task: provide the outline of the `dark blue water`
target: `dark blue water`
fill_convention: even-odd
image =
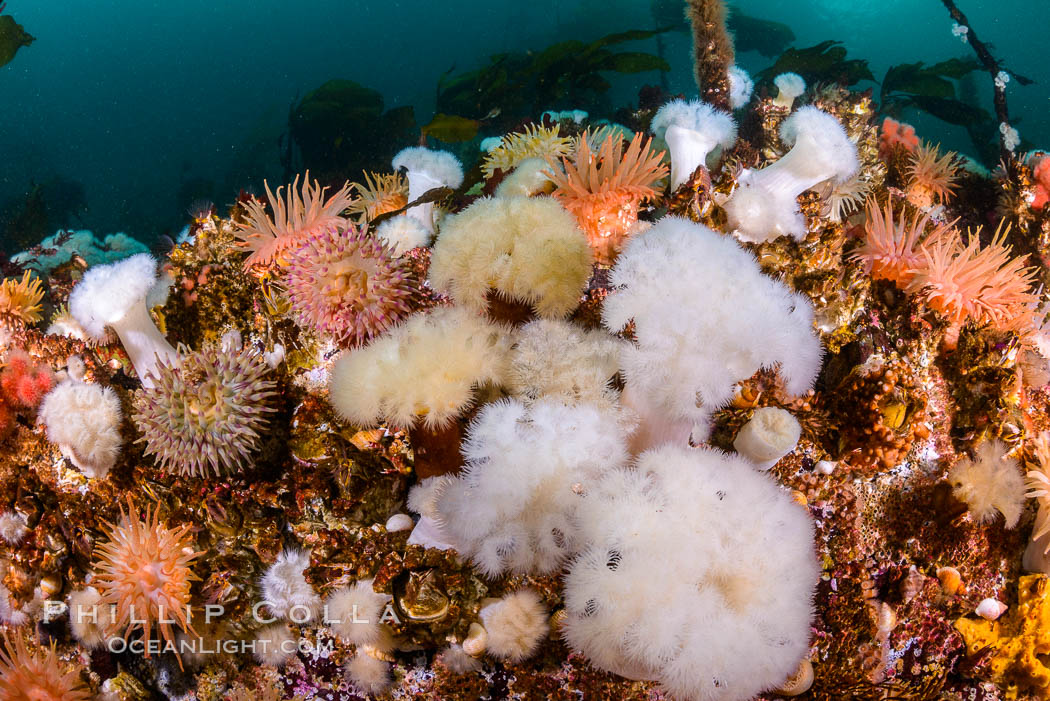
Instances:
[[[184,0],[177,2],[130,0],[9,0],[6,10],[37,39],[0,70],[0,205],[22,195],[33,182],[80,183],[87,207],[81,216],[84,225],[102,232],[124,230],[146,240],[182,227],[188,198],[203,190],[231,201],[238,188],[281,177],[277,145],[293,100],[332,78],[351,79],[382,92],[386,106],[413,105],[418,123],[426,123],[433,114],[436,82],[443,71],[475,68],[495,52],[539,49],[566,38],[593,39],[613,31],[654,26],[649,0],[534,0],[528,3],[409,0],[398,2]],[[868,59],[877,79],[892,64],[972,56],[971,49],[951,34],[952,23],[939,0],[739,0],[745,13],[790,24],[800,48],[830,38],[844,42],[852,57]],[[1050,3],[1027,0],[958,0],[978,33],[1012,69],[1038,81],[1031,86],[1010,85],[1009,96],[1015,124],[1031,144],[1050,148],[1050,123],[1043,33],[1050,24]],[[664,55],[673,67],[666,80],[671,91],[694,95],[688,34],[671,33],[664,36]],[[921,115],[908,115],[924,137],[965,151],[970,146],[964,130]],[[630,104],[640,85],[660,81],[656,73],[613,78],[613,103]],[[748,51],[737,58],[750,72],[762,69],[773,60]],[[988,103],[991,92],[988,76],[975,74],[979,98]],[[654,39],[624,49],[656,52]]]

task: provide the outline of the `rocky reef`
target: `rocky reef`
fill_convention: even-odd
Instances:
[[[1050,698],[1050,341],[1043,290],[1050,279],[1050,156],[1007,148],[1000,168],[985,172],[877,111],[871,94],[789,73],[757,91],[733,61],[723,10],[691,1],[698,58],[712,41],[718,54],[696,70],[706,102],[674,95],[623,114],[630,127],[595,121],[580,111],[545,112],[466,157],[410,145],[361,180],[327,188],[306,173],[259,198],[243,193],[227,211],[201,210],[172,250],[157,258],[129,237],[63,231],[4,263],[0,308],[0,701],[19,699],[571,699],[846,699],[977,700]]]

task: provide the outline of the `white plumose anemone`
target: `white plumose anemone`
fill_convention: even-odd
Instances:
[[[73,289],[69,299],[69,312],[89,335],[97,339],[104,338],[107,326],[116,332],[138,375],[144,386],[152,387],[151,375],[155,374],[158,363],[172,364],[177,356],[175,349],[169,344],[154,323],[149,314],[146,301],[157,281],[156,260],[148,254],[138,254],[113,264],[93,266]]]
[[[587,498],[580,510],[582,533],[591,545],[573,562],[565,579],[566,617],[561,628],[568,643],[598,667],[631,678],[656,680],[676,698],[704,701],[741,701],[778,686],[794,673],[808,649],[813,593],[820,572],[814,552],[812,520],[784,489],[740,458],[710,449],[666,446],[642,455],[634,468],[611,472]]]
[[[48,438],[86,477],[102,479],[106,476],[117,460],[122,442],[120,431],[121,418],[120,401],[112,389],[82,382],[75,379],[66,379],[45,396],[38,412],[38,421],[45,426]]]
[[[737,64],[730,66],[727,72],[730,86],[730,93],[729,95],[731,108],[735,110],[742,108],[750,101],[753,91],[754,85],[750,75]]]
[[[773,101],[775,105],[791,110],[795,100],[805,92],[806,86],[805,80],[798,74],[791,72],[780,74],[774,78],[774,83],[778,90],[778,95]]]
[[[528,406],[519,400],[509,399],[486,405],[471,425],[462,449],[466,464],[463,473],[441,485],[434,503],[442,534],[461,553],[471,557],[480,570],[491,577],[509,571],[520,573],[555,572],[580,545],[575,511],[583,496],[603,473],[625,463],[627,456],[622,421],[613,407],[585,404],[567,405],[556,399],[541,399]]]
[[[408,147],[396,154],[392,161],[394,171],[404,169],[409,187],[408,202],[414,202],[430,190],[441,187],[458,188],[463,180],[463,170],[460,161],[450,152],[432,150],[424,147]],[[430,232],[434,230],[433,202],[427,202],[416,206],[407,216],[414,216]]]
[[[811,388],[821,366],[822,348],[812,326],[813,310],[808,299],[762,273],[755,258],[730,238],[680,217],[665,217],[647,231],[631,239],[610,275],[613,292],[604,302],[603,323],[613,333],[634,322],[634,342],[621,350],[620,363],[625,385],[622,401],[640,415],[641,426],[633,441],[633,452],[671,440],[685,445],[691,433],[695,441],[707,438],[709,416],[732,399],[736,383],[748,378],[761,368],[776,368],[789,394],[798,395]]]
[[[661,107],[652,120],[651,130],[656,136],[665,140],[670,151],[671,161],[671,186],[672,192],[686,181],[699,166],[705,165],[710,154],[719,148],[729,148],[736,141],[737,127],[732,115],[701,101],[672,100]]]
[[[797,195],[825,181],[842,182],[856,173],[859,168],[856,146],[836,118],[812,106],[804,106],[784,121],[780,130],[781,140],[792,149],[774,163],[760,170],[744,169],[737,178],[737,188],[725,205],[730,227],[742,241],[759,243],[787,234],[801,240],[806,234],[806,221],[797,208]]]

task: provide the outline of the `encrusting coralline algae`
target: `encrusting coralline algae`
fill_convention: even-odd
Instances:
[[[683,699],[737,701],[795,695],[817,700],[1042,698],[1050,693],[1050,672],[1041,653],[1050,638],[1047,484],[1050,402],[1045,299],[1050,236],[1044,156],[1009,157],[991,174],[976,173],[901,122],[877,117],[870,95],[785,74],[755,85],[734,63],[717,3],[692,1],[701,95],[673,97],[624,114],[625,126],[598,123],[582,111],[548,111],[478,151],[406,146],[386,168],[331,187],[304,174],[258,198],[245,194],[222,216],[201,207],[182,242],[158,259],[123,239],[61,234],[15,258],[0,288],[0,699],[483,698]],[[91,257],[62,248],[91,245]]]

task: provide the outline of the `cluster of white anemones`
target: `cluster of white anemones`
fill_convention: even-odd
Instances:
[[[593,256],[573,219],[534,176],[509,174],[513,188],[443,220],[431,258],[430,283],[454,305],[413,315],[335,361],[329,386],[332,404],[348,422],[418,430],[444,429],[482,402],[463,443],[464,471],[419,483],[408,501],[422,516],[409,541],[458,549],[488,575],[566,572],[563,636],[597,666],[625,676],[656,680],[676,697],[738,701],[779,685],[795,671],[807,648],[816,572],[811,521],[786,492],[762,472],[793,448],[799,424],[784,410],[760,410],[736,439],[739,457],[690,445],[707,438],[710,415],[731,400],[736,384],[763,368],[776,369],[788,394],[811,389],[823,357],[808,299],[762,273],[756,259],[730,237],[684,219],[668,217],[634,232],[612,270],[598,330],[567,321],[586,287]],[[321,599],[304,576],[310,556],[291,549],[281,554],[260,581],[261,594],[278,620],[256,632],[262,663],[286,663],[294,624],[315,621],[326,603],[333,633],[355,648],[345,672],[362,693],[379,693],[391,683],[388,656],[397,644],[380,616],[390,597],[374,592],[371,580],[357,581]],[[857,170],[856,150],[834,117],[805,106],[785,120],[780,136],[792,151],[762,171],[744,171],[726,209],[737,238],[752,241],[806,233],[795,195],[821,183],[842,181]],[[173,364],[177,355],[149,317],[147,297],[156,280],[155,260],[137,255],[124,263],[90,270],[71,297],[69,310],[90,335],[116,330],[147,388],[156,382],[159,363]],[[441,653],[440,661],[454,671],[472,670],[482,652],[516,663],[532,654],[549,631],[547,607],[537,591],[522,589],[485,603],[468,635]],[[672,185],[680,183],[736,137],[733,117],[701,103],[676,101],[662,109],[652,127],[672,148]],[[459,187],[463,170],[450,154],[407,148],[393,162],[407,173],[410,203],[436,188]],[[119,408],[110,407],[107,420],[90,429],[95,453],[84,458],[86,439],[68,440],[70,456],[103,474],[119,446]],[[424,246],[438,223],[428,201],[387,226],[384,233],[398,249]],[[516,328],[486,318],[496,300],[530,307],[541,319]],[[787,108],[805,87],[788,75],[777,83]],[[97,645],[109,632],[83,628],[76,635]],[[746,99],[746,76],[736,75],[734,104]],[[92,390],[95,405],[112,404],[111,398]]]

